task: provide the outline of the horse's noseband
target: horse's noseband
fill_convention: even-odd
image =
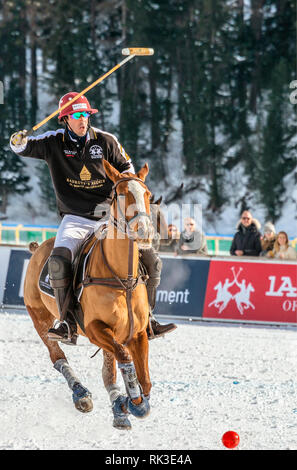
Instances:
[[[137,220],[141,217],[147,217],[151,223],[152,219],[151,216],[145,212],[139,212],[134,216],[131,219],[127,220],[121,209],[120,204],[118,204],[118,211],[120,216],[119,220],[112,216],[111,219],[114,226],[121,231],[129,235],[128,236],[133,238],[133,231],[131,231],[131,224]],[[124,177],[119,180],[113,185],[112,189],[113,193],[111,205],[115,199],[116,202],[119,196],[120,197],[124,195],[117,194],[116,190],[119,184],[125,181],[137,181],[141,183],[143,187],[147,188],[143,181],[139,178],[135,177]]]

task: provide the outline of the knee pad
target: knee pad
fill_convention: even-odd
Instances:
[[[151,287],[158,287],[160,283],[162,266],[162,261],[157,252],[152,248],[148,250],[141,250],[142,260],[147,270],[149,277],[147,285]]]
[[[48,267],[49,275],[52,287],[66,287],[70,283],[72,275],[72,256],[71,252],[68,248],[62,247],[58,247],[53,249],[48,261]],[[61,282],[54,282],[59,281]]]

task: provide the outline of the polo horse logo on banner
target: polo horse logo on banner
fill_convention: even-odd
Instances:
[[[217,291],[216,298],[208,305],[209,307],[213,305],[218,309],[218,314],[221,314],[226,308],[230,301],[235,300],[237,308],[240,314],[243,315],[245,310],[250,308],[255,309],[255,307],[250,300],[251,291],[252,292],[256,291],[250,282],[247,286],[244,278],[240,283],[238,280],[239,275],[243,269],[241,266],[236,274],[235,267],[232,267],[231,270],[233,274],[233,281],[230,282],[228,277],[225,280],[223,285],[221,281],[213,288]],[[234,286],[237,286],[238,289],[235,294],[229,291],[232,287],[234,293]]]

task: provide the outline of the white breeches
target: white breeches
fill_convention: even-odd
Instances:
[[[88,235],[89,235],[99,229],[99,227],[107,222],[108,218],[103,218],[98,221],[89,219],[82,217],[74,215],[65,215],[62,220],[57,233],[54,245],[54,248],[59,247],[66,247],[71,251],[72,255],[72,262],[80,247]]]

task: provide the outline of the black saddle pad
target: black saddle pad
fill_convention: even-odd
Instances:
[[[40,275],[39,282],[39,289],[45,294],[51,297],[55,297],[53,289],[50,284],[49,278],[48,265],[48,258],[44,265]],[[77,267],[74,262],[75,273],[74,278],[74,284],[75,282],[74,291],[75,295],[79,297],[80,290],[75,287],[80,284],[83,278],[84,274],[85,267],[84,262],[87,255],[82,255],[80,258]]]
[[[75,320],[85,333],[84,324],[84,316],[83,311],[79,302],[80,292],[81,290],[77,289],[73,292],[74,296],[70,302],[69,307],[69,311],[73,316]],[[45,294],[50,297],[55,298],[54,292],[51,286],[49,281],[48,264],[48,258],[44,265],[40,275],[39,282],[39,289]],[[79,261],[78,266],[75,266],[76,274],[75,278],[77,283],[82,281],[84,270],[84,257],[82,256]]]
[[[45,294],[49,296],[54,298],[54,292],[51,286],[49,281],[48,266],[48,259],[47,259],[44,265],[40,275],[39,282],[39,289]]]

